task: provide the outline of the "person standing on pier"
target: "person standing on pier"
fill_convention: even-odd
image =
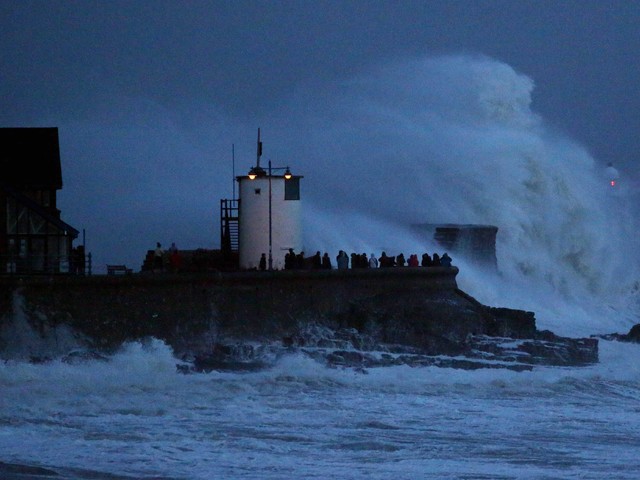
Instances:
[[[154,251],[154,271],[162,271],[164,266],[164,252],[163,250],[160,242],[157,242],[156,247]]]
[[[346,253],[342,250],[340,250],[338,256],[336,257],[337,265],[338,269],[340,270],[344,269],[348,269],[349,265],[349,258]]]

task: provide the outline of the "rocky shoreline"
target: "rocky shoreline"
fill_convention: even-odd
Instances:
[[[630,330],[627,334],[613,333],[601,335],[593,336],[593,338],[600,338],[604,340],[616,341],[625,342],[636,343],[640,343],[640,324],[635,324]]]
[[[183,356],[184,363],[178,367],[184,373],[219,371],[251,371],[270,367],[285,355],[297,354],[311,358],[331,368],[351,368],[364,373],[371,368],[405,365],[413,367],[426,367],[430,366],[473,370],[485,368],[499,368],[517,371],[529,371],[538,366],[580,367],[598,363],[598,340],[594,338],[571,338],[558,336],[548,331],[525,329],[526,333],[511,326],[507,336],[484,334],[478,335],[470,334],[462,340],[454,341],[441,338],[429,338],[427,344],[385,343],[383,337],[362,333],[352,326],[334,330],[322,324],[303,324],[297,332],[274,343],[246,342],[239,340],[232,343],[217,343],[207,352]],[[531,312],[507,309],[493,309],[486,307],[489,312],[499,312],[504,316],[495,318],[496,324],[502,324],[503,329],[516,318],[526,318],[530,323],[534,320]]]

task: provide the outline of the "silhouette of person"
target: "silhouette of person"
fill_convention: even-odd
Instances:
[[[379,264],[378,259],[375,257],[374,253],[371,253],[368,261],[369,267],[370,268],[378,268]]]
[[[330,258],[327,252],[325,252],[322,258],[322,268],[325,269],[331,269],[332,267]]]
[[[296,256],[294,252],[293,248],[289,248],[288,252],[285,256],[285,270],[290,270],[295,268],[296,260]]]
[[[379,266],[382,268],[386,268],[393,267],[396,265],[396,261],[395,257],[391,256],[387,256],[386,252],[384,251],[383,251],[381,256],[379,259]]]
[[[322,267],[322,259],[320,251],[317,251],[315,255],[312,258],[312,268],[315,269],[321,269]]]
[[[349,258],[347,254],[342,250],[340,250],[336,260],[337,260],[337,266],[339,270],[346,269],[350,268],[349,267]]]
[[[295,268],[300,269],[305,269],[306,265],[304,251],[301,251],[295,258]]]
[[[445,267],[451,267],[452,258],[445,252],[442,256],[440,260],[441,265]]]
[[[163,250],[160,242],[157,242],[156,247],[154,251],[154,270],[162,271],[163,269],[164,252]]]
[[[265,271],[267,267],[266,254],[264,253],[262,253],[259,262],[259,270],[264,271]]]
[[[169,250],[169,262],[172,272],[177,272],[180,270],[181,262],[181,258],[175,242],[172,242],[171,246]]]

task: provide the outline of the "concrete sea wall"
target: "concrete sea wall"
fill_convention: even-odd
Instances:
[[[120,276],[1,278],[3,296],[0,300],[0,316],[3,323],[9,322],[16,308],[14,294],[18,294],[22,300],[20,308],[34,326],[67,324],[106,347],[128,340],[152,335],[180,348],[195,347],[211,335],[228,338],[234,337],[257,340],[278,338],[293,331],[300,322],[315,321],[333,324],[345,322],[356,306],[364,302],[382,308],[386,300],[401,298],[429,299],[444,298],[453,295],[457,287],[455,280],[457,268],[408,269],[401,270],[382,270],[242,272],[221,274],[216,273],[187,275],[153,274]]]
[[[85,340],[92,348],[106,351],[117,348],[124,342],[152,337],[164,340],[180,355],[205,355],[221,345],[256,343],[303,347],[311,341],[304,335],[311,325],[334,331],[349,331],[352,344],[368,343],[372,348],[407,349],[427,355],[457,355],[470,351],[470,338],[501,337],[532,339],[538,335],[533,312],[485,307],[457,288],[455,268],[399,268],[358,270],[249,272],[193,274],[138,274],[121,276],[1,278],[0,316],[0,353],[11,343],[11,326],[20,317],[44,337],[64,326]]]

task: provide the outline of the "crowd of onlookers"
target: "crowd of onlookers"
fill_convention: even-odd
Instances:
[[[399,267],[451,267],[452,258],[445,252],[441,256],[437,253],[423,253],[420,257],[415,253],[406,258],[403,253],[393,256],[383,251],[379,258],[375,254],[357,253],[348,254],[342,249],[333,259],[326,251],[323,255],[319,250],[313,256],[306,256],[303,251],[297,253],[290,247],[284,258],[284,270],[357,269],[365,269]],[[182,255],[174,242],[166,252],[158,241],[154,250],[149,250],[145,259],[146,269],[155,272],[175,272],[184,271]],[[257,269],[263,271],[269,269],[266,254],[262,253]],[[194,265],[188,265],[188,271],[200,271],[194,269]],[[194,263],[193,257],[190,263]]]
[[[319,250],[312,256],[308,257],[302,252],[296,253],[291,248],[285,256],[284,266],[285,270],[306,269],[364,269],[368,268],[411,267],[450,267],[452,259],[445,251],[441,256],[437,253],[430,254],[424,252],[420,259],[417,254],[411,254],[407,260],[403,253],[393,256],[388,256],[384,251],[379,258],[372,252],[368,257],[366,253],[354,253],[348,254],[341,249],[335,259],[335,267],[328,253],[321,254]],[[260,263],[260,269],[265,271],[266,265],[263,258]]]

